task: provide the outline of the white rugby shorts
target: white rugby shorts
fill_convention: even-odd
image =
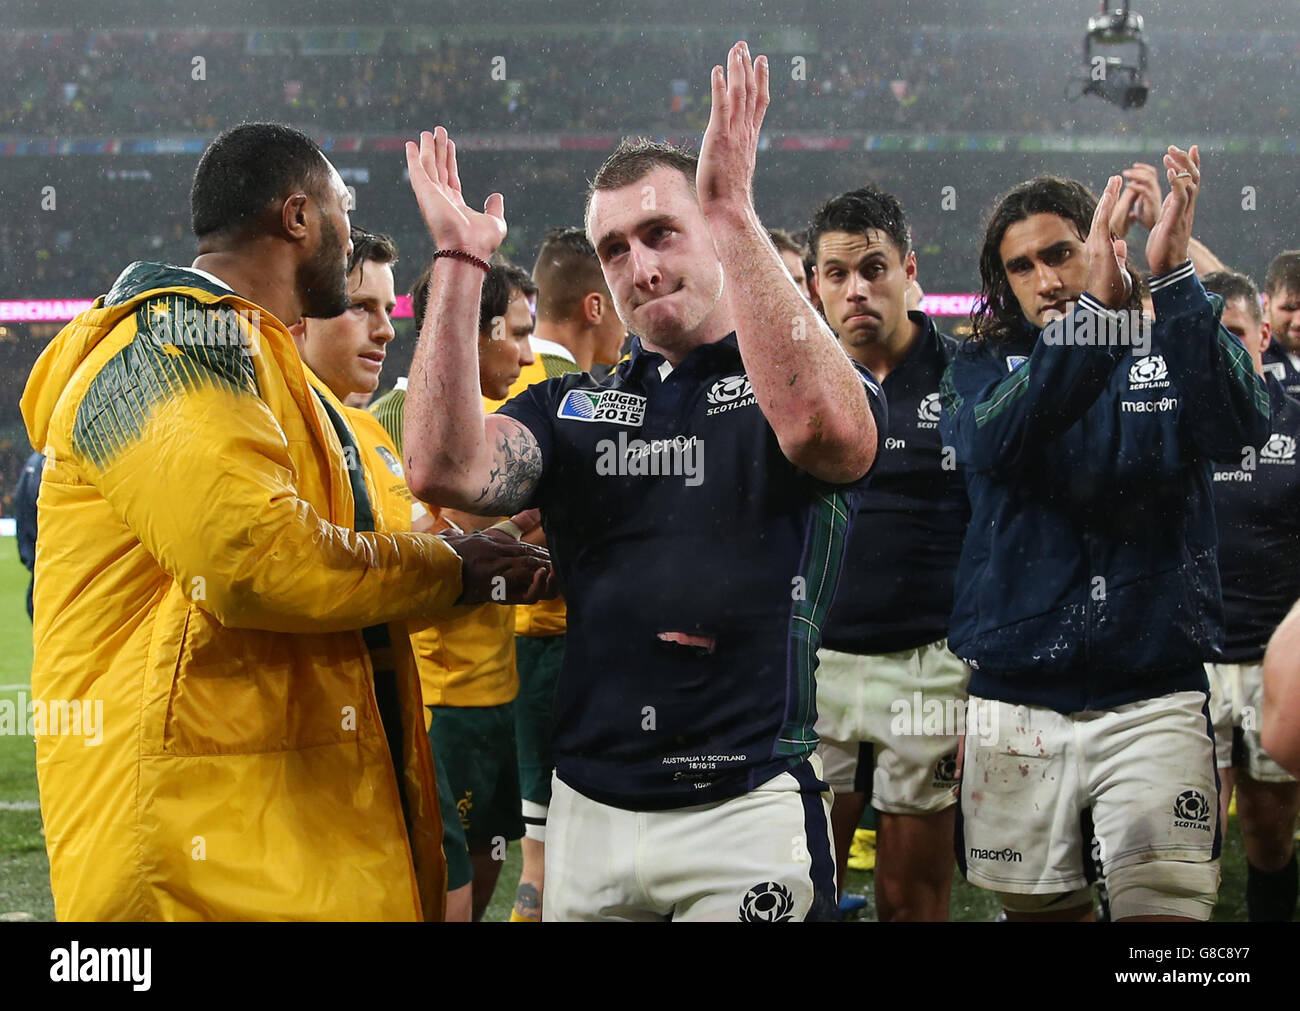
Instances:
[[[1097,858],[1107,876],[1122,867],[1162,860],[1216,864],[1219,855],[1218,782],[1204,692],[1184,691],[1107,710],[1064,715],[1046,708],[993,702],[998,733],[992,744],[988,735],[967,734],[957,838],[959,864],[972,884],[995,891],[1025,894],[1068,892],[1087,887]]]
[[[892,654],[858,655],[823,649],[818,651],[817,695],[819,747],[827,781],[836,794],[862,792],[869,793],[873,807],[885,813],[926,814],[942,811],[956,802],[956,744],[965,716],[969,669],[941,641]]]
[[[781,774],[748,793],[719,802],[666,811],[636,812],[603,804],[582,795],[554,776],[547,828],[543,921],[706,921],[781,922],[836,918],[835,868],[829,822],[830,793],[821,777],[820,764],[815,755],[793,771]]]

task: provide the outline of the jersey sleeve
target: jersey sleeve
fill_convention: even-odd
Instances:
[[[888,408],[886,397],[880,384],[868,369],[860,363],[851,359],[866,392],[868,405],[874,419],[877,444],[872,463],[867,472],[855,481],[840,487],[855,491],[865,488],[880,458],[889,429]]]
[[[183,587],[202,586],[194,601],[226,626],[292,633],[348,630],[388,621],[439,617],[461,594],[461,561],[441,539],[424,534],[360,532],[330,522],[298,494],[287,437],[236,354],[201,348],[165,349],[140,339],[111,361],[93,380],[77,409],[71,441],[89,479],[165,573]]]
[[[1104,325],[1114,314],[1086,293],[1079,298],[1072,320],[1054,321],[1038,339],[1026,361],[1009,374],[1003,373],[992,355],[958,352],[947,368],[941,387],[941,430],[946,446],[954,446],[957,462],[974,471],[1003,472],[1017,469],[1037,458],[1037,450],[1070,428],[1096,401],[1105,388],[1119,359],[1129,351],[1124,345],[1071,345],[1059,337],[1068,321],[1080,329]]]
[[[1240,459],[1245,447],[1260,447],[1269,438],[1271,411],[1267,386],[1257,374],[1243,344],[1220,324],[1223,301],[1218,295],[1207,295],[1189,260],[1177,269],[1149,281],[1156,317],[1153,333],[1184,402],[1182,409],[1183,428],[1194,454],[1226,462]]]

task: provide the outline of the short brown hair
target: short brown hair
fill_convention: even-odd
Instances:
[[[624,138],[601,166],[589,185],[583,217],[589,214],[591,202],[596,192],[619,189],[639,181],[657,167],[667,167],[680,172],[686,180],[692,193],[696,194],[695,181],[699,158],[693,153],[673,145],[639,138]]]
[[[1300,294],[1300,250],[1288,250],[1280,253],[1275,257],[1268,268],[1265,281],[1265,292],[1271,297],[1280,292]]]
[[[533,269],[533,280],[538,289],[537,314],[538,321],[561,322],[577,318],[586,295],[595,292],[609,299],[610,295],[595,250],[583,229],[574,227],[548,229]]]
[[[372,261],[381,264],[395,264],[398,259],[398,249],[393,239],[385,234],[371,232],[353,225],[350,232],[350,238],[353,245],[353,251],[347,262],[347,271],[349,275],[357,266],[362,265],[362,277],[364,278],[364,263]]]
[[[1248,312],[1256,324],[1263,323],[1263,314],[1258,290],[1252,279],[1243,274],[1227,270],[1210,272],[1202,278],[1202,284],[1208,292],[1217,294],[1226,301],[1236,298],[1244,300]]]

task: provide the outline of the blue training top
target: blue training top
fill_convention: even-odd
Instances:
[[[1100,335],[1111,314],[1085,293],[1072,316],[1041,331],[1029,327],[1006,342],[968,341],[953,360],[944,379],[942,431],[964,468],[972,512],[959,567],[949,646],[972,666],[971,695],[1016,704],[1040,705],[1064,713],[1105,709],[1207,684],[1201,662],[1215,655],[1223,637],[1210,460],[1240,460],[1246,448],[1262,446],[1269,436],[1270,409],[1267,391],[1241,342],[1218,323],[1223,300],[1207,295],[1189,262],[1149,282],[1156,311],[1149,354],[1138,357],[1122,344],[1087,344],[1082,335]]]

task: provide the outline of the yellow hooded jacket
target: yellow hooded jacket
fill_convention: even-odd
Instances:
[[[49,725],[37,736],[37,767],[56,911],[60,920],[441,919],[445,895],[441,829],[418,683],[403,623],[447,615],[461,591],[461,560],[442,540],[423,534],[355,531],[359,507],[346,468],[351,461],[320,398],[310,390],[294,342],[282,322],[197,271],[138,262],[52,341],[34,367],[21,403],[31,442],[47,454],[39,502],[32,695],[52,707],[78,700],[103,703],[100,743]],[[366,644],[368,633],[390,621],[392,646],[382,658]],[[376,687],[401,719],[386,741]],[[390,754],[402,754],[401,786]]]

